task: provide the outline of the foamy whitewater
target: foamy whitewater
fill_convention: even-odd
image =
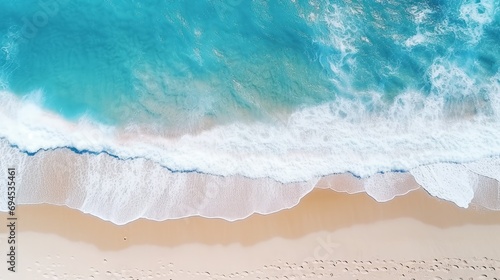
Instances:
[[[162,220],[196,215],[236,220],[257,213],[267,214],[294,206],[315,187],[351,193],[365,192],[381,203],[422,187],[431,195],[465,207],[473,205],[500,211],[500,0],[454,1],[263,1],[228,0],[224,1],[85,1],[45,0],[40,1],[1,1],[0,6],[0,171],[12,167],[17,169],[17,203],[22,204],[48,203],[69,206],[121,225],[140,218]],[[7,211],[7,196],[0,196],[0,211]],[[0,184],[0,192],[6,193],[7,184]]]

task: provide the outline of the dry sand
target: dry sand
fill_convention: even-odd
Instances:
[[[21,206],[17,208],[18,226],[17,239],[18,245],[16,273],[8,273],[6,261],[0,266],[0,279],[270,279],[500,279],[500,213],[475,209],[461,209],[451,203],[438,200],[419,190],[385,203],[378,203],[365,194],[350,195],[317,189],[303,199],[297,207],[267,216],[257,215],[235,222],[197,217],[161,222],[142,220],[119,226],[66,207],[45,205]],[[6,226],[0,228],[0,251],[6,260]],[[1,213],[0,220],[6,222],[7,214]]]

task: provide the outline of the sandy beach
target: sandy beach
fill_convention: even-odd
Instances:
[[[134,1],[0,0],[0,195],[0,280],[128,280],[283,279],[452,280],[500,279],[500,28],[500,0],[426,1],[334,1],[326,0],[290,1],[224,0]]]
[[[18,224],[17,240],[18,245],[16,273],[8,272],[5,261],[0,274],[0,279],[248,279],[434,279],[500,279],[500,213],[475,208],[463,209],[432,197],[420,189],[386,203],[378,203],[365,194],[351,195],[316,189],[293,208],[269,215],[254,215],[246,219],[234,222],[196,217],[160,222],[138,220],[121,227],[63,206],[41,205],[24,205],[17,208]],[[2,253],[5,257],[7,231],[4,225],[0,231]],[[6,222],[7,214],[1,213],[0,218]]]

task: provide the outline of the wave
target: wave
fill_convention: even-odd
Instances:
[[[397,172],[379,173],[367,178],[358,178],[349,173],[333,175],[312,179],[306,182],[284,184],[268,178],[252,179],[241,176],[219,176],[190,172],[172,172],[150,161],[142,159],[123,160],[104,154],[94,155],[87,153],[78,154],[68,149],[60,149],[52,151],[42,151],[30,156],[10,146],[4,139],[0,143],[0,151],[6,157],[0,163],[2,170],[15,166],[19,175],[17,179],[18,193],[17,204],[33,204],[46,203],[68,206],[120,225],[142,218],[160,221],[191,216],[199,216],[211,218],[220,218],[232,221],[245,218],[255,213],[268,214],[293,207],[315,187],[350,193],[365,192],[381,203],[422,187],[436,197],[454,202],[460,206],[467,207],[469,203],[493,210],[500,210],[500,185],[498,180],[500,157],[486,159],[467,164],[434,164],[417,167],[408,172]],[[471,170],[478,169],[492,170],[492,162],[496,167],[496,180]],[[2,207],[8,204],[2,201]],[[4,208],[0,211],[8,211]]]
[[[457,67],[437,61],[429,70],[433,88],[440,91],[467,92],[465,97],[468,102],[450,103],[447,96],[436,95],[428,96],[412,91],[396,96],[389,106],[383,99],[383,93],[373,92],[367,96],[372,107],[379,108],[370,112],[356,100],[340,99],[323,105],[307,107],[298,110],[285,119],[272,122],[238,121],[225,125],[216,125],[198,132],[169,135],[170,131],[149,128],[145,125],[111,126],[100,124],[87,117],[82,117],[76,122],[69,121],[40,107],[42,93],[36,92],[29,97],[21,99],[8,92],[0,92],[1,110],[0,136],[27,152],[33,153],[41,149],[53,149],[61,147],[72,147],[79,151],[105,152],[123,159],[145,158],[174,171],[187,170],[222,176],[240,175],[251,178],[269,178],[284,183],[303,181],[326,175],[350,172],[359,177],[367,177],[379,172],[411,169],[421,165],[443,162],[469,162],[500,154],[500,73],[484,81],[473,80]],[[487,98],[481,95],[485,92],[491,93]]]
[[[500,168],[500,126],[497,115],[498,101],[492,102],[495,114],[487,116],[482,115],[459,119],[447,118],[435,118],[437,104],[443,104],[439,99],[423,98],[418,94],[406,93],[396,104],[403,107],[389,110],[390,115],[399,110],[415,110],[412,114],[395,114],[393,120],[359,112],[354,120],[346,118],[341,112],[355,108],[353,104],[343,102],[298,110],[284,123],[237,123],[212,127],[196,134],[187,134],[169,137],[153,134],[137,127],[122,128],[99,125],[83,117],[75,124],[39,107],[40,101],[36,94],[31,98],[20,99],[7,92],[1,92],[0,97],[1,136],[2,170],[13,166],[19,169],[19,203],[42,203],[63,204],[121,225],[139,218],[162,220],[197,215],[235,220],[257,213],[267,214],[294,206],[315,187],[324,187],[351,193],[366,192],[378,201],[386,201],[422,186],[432,195],[466,207],[472,202],[490,209],[500,210],[499,180]],[[418,105],[425,102],[424,110]]]

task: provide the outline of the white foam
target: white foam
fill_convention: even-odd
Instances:
[[[494,157],[496,158],[489,158],[481,159],[470,163],[466,163],[462,165],[471,171],[483,176],[500,181],[500,162],[499,158]]]
[[[479,1],[473,0],[466,0],[459,3],[458,9],[455,11],[452,4],[447,10],[448,16],[439,21],[435,19],[429,19],[429,15],[432,15],[434,12],[430,6],[424,3],[419,3],[419,6],[413,6],[407,9],[408,12],[416,26],[416,34],[405,41],[406,47],[412,47],[418,44],[434,42],[438,42],[442,39],[443,35],[452,35],[467,44],[474,45],[478,43],[483,37],[484,31],[484,27],[493,22],[497,11],[494,0],[483,0]],[[448,20],[451,18],[459,18],[460,22]],[[431,23],[433,28],[429,29]]]
[[[398,196],[404,195],[412,191],[421,188],[410,174],[411,173],[391,172],[386,173],[379,173],[369,177],[361,179],[347,173],[327,176],[321,179],[316,186],[317,188],[326,189],[330,189],[339,192],[345,192],[349,194],[355,194],[365,192],[377,201],[380,202],[386,202]]]
[[[440,163],[438,164],[422,166],[412,169],[411,173],[419,184],[426,187],[424,188],[432,195],[447,200],[455,202],[458,206],[467,207],[474,197],[474,192],[477,187],[478,181],[478,175],[467,171],[465,167],[459,164],[454,164]]]
[[[350,15],[355,14],[354,10],[347,11],[338,5],[332,3],[329,7],[321,21],[327,25],[329,32],[322,43],[333,46],[337,49],[344,55],[357,52],[355,44],[359,32],[357,26],[349,23],[354,23],[350,19]]]
[[[71,123],[38,107],[37,103],[27,99],[21,100],[6,92],[1,92],[0,101],[4,105],[0,110],[0,132],[8,141],[29,152],[66,146],[98,152],[105,150],[122,158],[143,158],[135,161],[103,160],[104,155],[94,156],[86,155],[78,176],[72,187],[84,193],[71,196],[73,201],[82,196],[83,202],[71,202],[72,206],[107,219],[114,219],[106,211],[116,212],[102,203],[101,196],[113,199],[110,205],[129,205],[131,198],[139,196],[144,184],[150,185],[158,180],[157,194],[144,200],[150,201],[161,196],[164,184],[175,185],[176,192],[189,185],[184,177],[170,174],[148,179],[147,183],[140,180],[147,174],[160,174],[160,164],[174,170],[190,170],[232,178],[244,176],[248,177],[248,186],[259,187],[250,179],[271,180],[273,187],[280,183],[307,182],[305,189],[311,188],[311,181],[320,176],[349,171],[364,177],[373,176],[364,180],[358,190],[367,192],[379,201],[386,201],[411,190],[408,186],[397,182],[398,175],[373,175],[381,171],[410,170],[420,184],[435,196],[455,202],[460,206],[467,206],[474,196],[476,184],[470,175],[459,177],[465,169],[495,179],[497,159],[486,160],[488,156],[500,154],[500,130],[497,113],[490,116],[470,116],[466,119],[455,120],[443,117],[443,101],[436,97],[423,98],[420,94],[409,92],[398,97],[384,117],[352,112],[362,108],[344,100],[339,102],[300,110],[290,116],[287,123],[271,125],[262,123],[238,123],[210,128],[198,134],[170,138],[149,134],[141,134],[137,129],[119,129],[95,124],[84,118],[76,123]],[[125,211],[133,211],[114,221],[124,222],[146,214],[127,209],[136,209],[130,205]],[[476,162],[456,167],[451,165],[445,168],[441,165],[421,166],[444,161],[453,162]],[[174,212],[148,216],[156,218],[198,214],[193,212]],[[147,161],[155,165],[154,173],[140,173]],[[117,185],[112,182],[123,174],[135,174]],[[234,219],[251,213],[252,205],[241,213],[227,218]],[[438,85],[443,78],[444,71],[433,77]],[[102,170],[120,175],[102,178]],[[221,183],[221,188],[233,188],[230,181]],[[98,186],[100,191],[87,189],[87,185]],[[270,209],[290,206],[290,202],[285,202],[279,207]],[[259,198],[270,191],[263,189]],[[29,203],[42,202],[34,198]],[[119,192],[125,195],[114,197]],[[347,117],[344,112],[351,109]],[[33,189],[26,192],[38,193]],[[455,75],[452,70],[448,75]]]
[[[0,139],[0,152],[3,156],[0,165],[2,170],[12,167],[17,168],[17,204],[49,203],[68,206],[118,224],[124,224],[140,218],[158,220],[173,219],[195,215],[214,218],[223,218],[231,221],[247,217],[253,213],[267,214],[295,206],[314,186],[350,193],[366,192],[379,202],[384,202],[419,188],[411,174],[432,194],[440,198],[453,201],[461,206],[468,205],[474,192],[474,203],[494,210],[500,210],[500,186],[497,181],[483,176],[474,176],[459,164],[435,164],[417,168],[408,173],[390,173],[378,174],[368,178],[359,179],[349,174],[342,174],[323,177],[320,182],[315,178],[303,183],[283,184],[268,178],[252,179],[236,176],[224,177],[192,173],[173,173],[153,162],[141,159],[123,161],[104,154],[96,156],[87,154],[81,155],[65,150],[42,152],[30,157],[9,146],[6,141]],[[6,196],[0,198],[0,211],[6,211]],[[6,191],[6,185],[0,185],[0,191]],[[463,198],[464,193],[468,194],[467,200]],[[496,158],[496,164],[500,163],[500,158]]]
[[[460,7],[459,12],[460,17],[466,24],[466,28],[455,27],[456,32],[459,32],[464,34],[470,38],[469,43],[474,44],[478,43],[482,37],[484,31],[484,27],[492,22],[496,14],[496,10],[494,0],[485,0],[477,1],[473,0],[464,1]]]
[[[423,34],[419,33],[418,33],[407,39],[404,43],[406,47],[410,48],[415,46],[420,45],[426,42],[427,40],[427,39]]]
[[[315,177],[348,171],[363,177],[391,170],[409,170],[420,165],[438,162],[466,162],[500,154],[500,127],[497,102],[486,103],[489,114],[467,115],[463,118],[458,119],[445,115],[449,108],[438,94],[426,98],[419,93],[410,91],[398,96],[392,105],[384,109],[381,94],[371,93],[372,106],[382,108],[384,112],[377,115],[367,113],[358,101],[338,100],[329,104],[301,109],[292,114],[286,123],[275,124],[259,123],[237,123],[213,127],[196,134],[188,134],[178,137],[165,137],[161,135],[149,134],[138,128],[116,128],[100,125],[83,118],[76,123],[72,123],[38,107],[39,100],[33,102],[28,99],[20,100],[7,92],[0,93],[0,102],[5,105],[0,109],[0,136],[29,152],[66,146],[98,152],[105,151],[123,158],[146,158],[174,170],[196,170],[200,172],[225,176],[241,175],[253,178],[268,177],[284,183],[308,180]],[[491,90],[496,88],[480,84],[452,65],[446,65],[437,60],[428,73],[433,83],[432,90],[436,92],[466,92],[474,98],[483,90]],[[478,112],[482,110],[479,101],[471,103]],[[495,83],[494,79],[486,82]]]
[[[0,164],[2,171],[14,166],[17,170],[17,204],[29,204],[48,203],[68,206],[118,224],[124,224],[140,218],[156,220],[173,219],[196,215],[213,218],[223,218],[229,220],[235,220],[247,217],[253,213],[269,214],[296,205],[302,197],[312,190],[318,179],[300,183],[283,184],[267,178],[254,180],[237,176],[222,177],[192,173],[173,173],[153,162],[142,159],[124,161],[102,154],[97,156],[87,154],[81,155],[65,150],[42,152],[30,157],[9,146],[6,141],[0,139],[0,151],[3,155]],[[6,196],[1,196],[0,201],[0,211],[6,211]],[[1,184],[0,190],[6,192],[6,184]]]
[[[363,179],[362,182],[364,185],[365,192],[379,202],[386,202],[398,196],[404,195],[420,187],[415,181],[411,175],[407,173],[400,173],[390,172],[388,173],[380,174],[376,174],[370,177]]]
[[[413,21],[418,25],[424,23],[428,18],[429,14],[433,13],[432,9],[425,3],[418,3],[422,5],[417,6],[413,6],[409,8],[408,8],[407,12],[409,12],[412,16]]]
[[[495,15],[495,5],[494,0],[483,0],[479,1],[475,0],[470,0],[468,1],[464,1],[460,8],[460,15],[463,20],[470,24],[474,22],[482,26],[483,25],[488,24],[492,22]]]

